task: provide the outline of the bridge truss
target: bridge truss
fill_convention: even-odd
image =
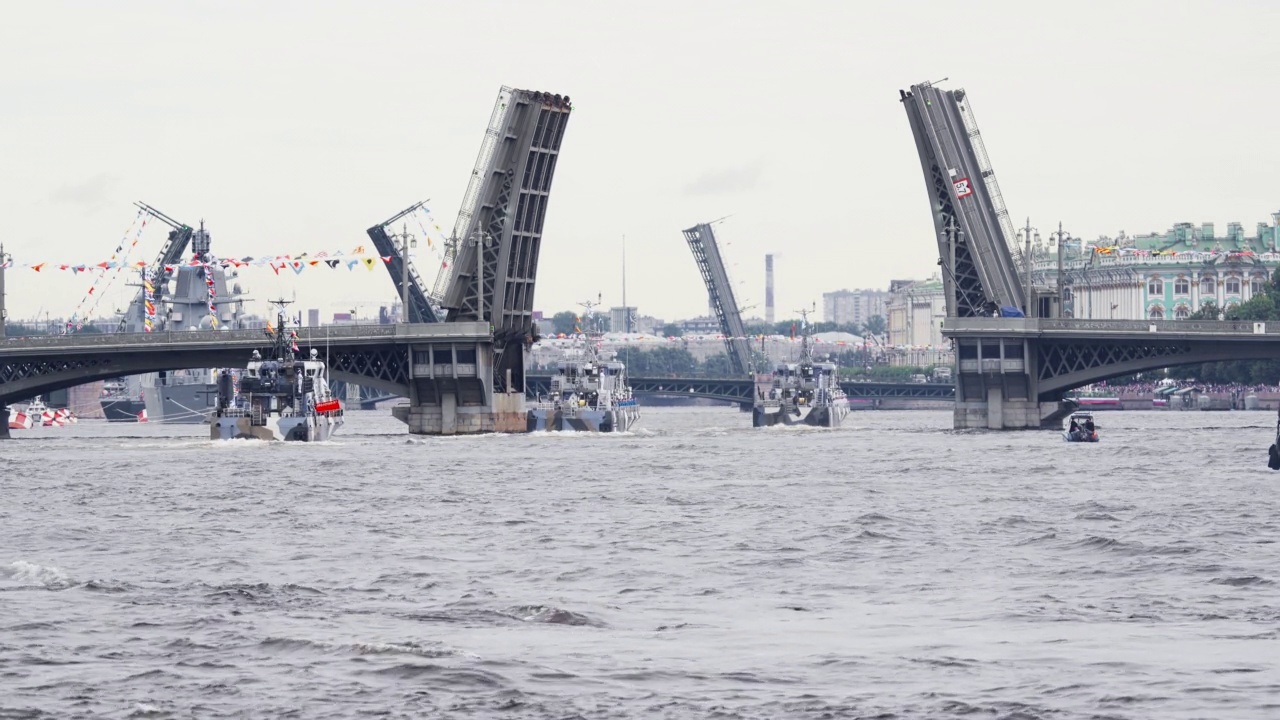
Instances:
[[[568,96],[504,87],[499,94],[446,256],[450,274],[445,284],[436,283],[449,321],[477,321],[490,323],[494,333],[494,387],[497,392],[524,391],[524,350],[537,336],[533,315],[534,293],[542,232],[552,182],[565,129],[572,109]]]
[[[682,231],[706,285],[710,304],[718,319],[733,373],[745,377],[751,373],[751,352],[746,339],[746,332],[730,280],[719,249],[711,223],[703,223]]]
[[[946,290],[947,314],[951,317],[992,316],[993,305],[1025,308],[1027,294],[1017,272],[1023,254],[1016,246],[1016,236],[964,89],[942,91],[925,82],[899,94],[914,135],[930,201]]]

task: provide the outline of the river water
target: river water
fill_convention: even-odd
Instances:
[[[639,432],[617,436],[535,435],[412,439],[384,412],[354,412],[336,441],[317,445],[204,441],[205,427],[93,423],[21,432],[0,450],[0,718],[142,717],[817,718],[1280,718],[1280,475],[1264,467],[1275,416],[1260,412],[1129,412],[1101,414],[1098,445],[1065,444],[1055,432],[951,432],[949,412],[862,412],[838,430],[749,428],[750,416],[732,409],[646,409]]]

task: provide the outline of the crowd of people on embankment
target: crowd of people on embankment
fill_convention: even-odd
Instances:
[[[1122,399],[1140,399],[1153,398],[1160,394],[1168,394],[1175,391],[1194,390],[1203,395],[1227,397],[1241,397],[1253,394],[1261,397],[1280,396],[1280,386],[1257,384],[1224,384],[1202,383],[1191,381],[1166,381],[1156,382],[1139,382],[1116,384],[1102,382],[1080,388],[1076,394],[1085,397],[1116,397]]]

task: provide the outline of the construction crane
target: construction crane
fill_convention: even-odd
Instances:
[[[147,277],[153,277],[154,293],[154,302],[158,307],[164,295],[172,268],[180,262],[192,240],[195,230],[190,226],[173,219],[149,205],[139,201],[134,204],[152,217],[170,226],[171,230],[154,263],[141,271],[144,285]],[[137,294],[121,318],[116,332],[126,332],[131,319],[141,325],[145,314],[145,288],[140,287]]]
[[[405,301],[404,316],[409,323],[438,323],[444,316],[433,307],[421,278],[409,260],[404,244],[412,246],[417,242],[406,232],[396,235],[388,234],[387,227],[425,206],[428,201],[424,200],[409,207],[383,222],[368,229],[367,233],[374,244],[380,256],[392,258],[386,267],[396,288],[397,296]],[[397,246],[396,239],[400,241]]]

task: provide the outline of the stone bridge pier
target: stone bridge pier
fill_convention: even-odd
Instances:
[[[505,387],[519,387],[518,392],[495,391],[493,342],[486,338],[473,341],[463,340],[412,346],[409,370],[409,403],[392,407],[393,415],[407,424],[410,434],[429,435],[448,435],[527,431],[525,392],[519,378],[510,378]],[[483,323],[452,323],[454,327],[473,324],[480,328]]]

